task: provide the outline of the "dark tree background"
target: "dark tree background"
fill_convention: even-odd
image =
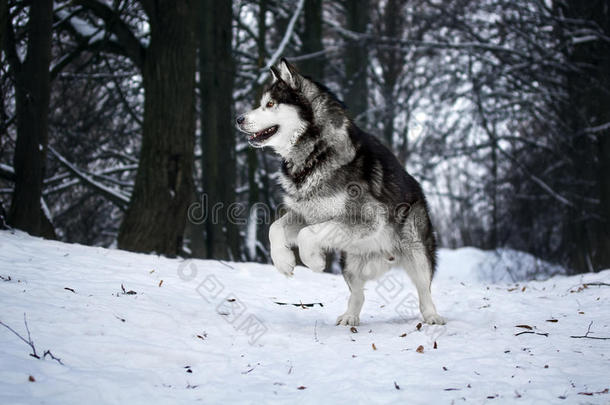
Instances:
[[[346,0],[234,1],[191,0],[163,1],[142,0],[0,1],[0,227],[12,227],[49,238],[163,254],[234,260],[269,261],[267,231],[281,198],[275,174],[279,161],[268,151],[251,149],[233,126],[235,114],[256,106],[268,74],[267,69],[282,56],[294,61],[303,73],[324,82],[345,101],[357,123],[380,138],[421,182],[429,197],[440,243],[445,247],[474,246],[487,249],[508,248],[526,251],[579,273],[610,268],[610,4],[604,0],[452,0],[448,1],[414,0],[350,1]]]

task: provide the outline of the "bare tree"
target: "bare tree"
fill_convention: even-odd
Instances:
[[[186,212],[193,195],[193,170],[195,115],[194,98],[196,50],[195,26],[196,22],[195,3],[187,0],[177,1],[152,1],[142,0],[140,4],[147,16],[150,29],[149,44],[143,44],[128,24],[123,21],[119,10],[93,0],[80,0],[75,3],[105,23],[105,31],[113,35],[106,38],[105,48],[129,57],[140,70],[145,93],[142,143],[137,174],[130,203],[119,231],[118,241],[119,247],[129,250],[174,255],[181,251],[183,235],[186,223]]]
[[[42,185],[45,167],[48,137],[48,124],[50,89],[50,74],[53,10],[53,1],[45,0],[29,7],[29,16],[27,24],[28,33],[26,55],[23,62],[18,54],[12,19],[9,14],[9,8],[4,4],[2,17],[4,30],[3,37],[3,47],[15,85],[15,98],[17,125],[17,140],[13,159],[14,177],[14,190],[8,217],[10,225],[34,234],[54,238],[55,234],[49,217],[45,214],[42,204]]]
[[[229,206],[236,201],[235,133],[233,123],[232,100],[234,76],[235,72],[232,51],[232,6],[230,2],[220,2],[212,0],[205,0],[201,9],[201,28],[199,52],[200,70],[202,168],[203,191],[206,197],[208,217],[205,223],[207,252],[207,258],[230,259],[238,257],[239,247],[239,234],[235,221],[230,221],[228,215]],[[212,207],[221,207],[219,215],[214,215]]]
[[[345,81],[344,85],[346,89],[345,99],[349,101],[348,106],[351,113],[358,123],[366,127],[367,118],[366,113],[368,109],[368,88],[367,77],[369,65],[369,57],[365,40],[360,41],[352,39],[348,39],[348,44],[346,48],[344,56],[345,60]],[[368,28],[370,11],[369,13],[370,4],[368,0],[356,1],[345,1],[344,4],[346,15],[346,28],[357,33],[366,33]]]

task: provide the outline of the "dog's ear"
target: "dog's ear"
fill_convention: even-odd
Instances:
[[[294,88],[299,87],[301,77],[296,68],[291,64],[283,57],[280,62],[279,67],[280,78],[289,85]]]
[[[270,69],[270,70],[272,77],[272,81],[275,82],[279,80],[281,80],[281,74],[277,67],[273,66]]]

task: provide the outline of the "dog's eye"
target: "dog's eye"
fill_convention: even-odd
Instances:
[[[276,104],[272,101],[268,101],[266,104],[266,107],[269,108],[273,107]]]

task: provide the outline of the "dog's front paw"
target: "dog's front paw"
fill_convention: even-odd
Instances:
[[[306,228],[299,232],[297,240],[298,241],[299,253],[301,260],[307,267],[316,272],[323,272],[326,265],[325,258],[322,249],[318,247],[315,241],[315,236]]]
[[[443,325],[446,323],[445,319],[436,313],[432,313],[434,314],[428,314],[423,316],[424,318],[424,322],[428,324],[435,325],[433,324],[439,325]]]
[[[271,249],[271,256],[274,266],[283,274],[287,277],[292,277],[294,268],[296,264],[295,254],[290,249],[286,248],[282,248],[278,249]]]
[[[359,324],[359,317],[358,315],[347,312],[338,317],[336,323],[336,325],[349,326],[358,326]]]

